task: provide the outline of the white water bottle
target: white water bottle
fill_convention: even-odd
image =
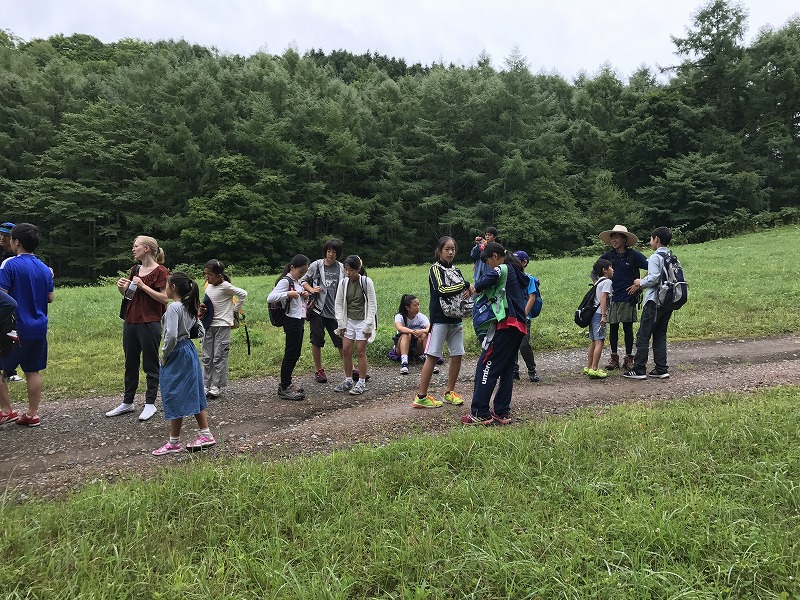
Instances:
[[[131,282],[128,287],[125,291],[124,296],[127,300],[132,300],[136,291],[138,286],[133,282]]]

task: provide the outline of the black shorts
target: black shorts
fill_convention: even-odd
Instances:
[[[339,350],[343,347],[342,338],[335,333],[338,325],[336,319],[324,317],[315,313],[312,311],[309,316],[310,330],[310,341],[313,346],[321,348],[325,346],[325,331],[327,330],[333,344]]]

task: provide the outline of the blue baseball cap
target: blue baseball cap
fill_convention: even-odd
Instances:
[[[15,224],[10,222],[4,222],[0,227],[0,233],[9,234],[11,233],[11,229],[15,226]]]
[[[529,261],[529,256],[525,251],[519,250],[513,253],[516,258],[521,261]]]

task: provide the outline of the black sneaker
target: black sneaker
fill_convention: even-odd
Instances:
[[[306,396],[304,390],[295,388],[294,386],[290,386],[286,388],[284,388],[279,385],[278,390],[278,397],[283,399],[295,401],[304,400]]]
[[[668,372],[660,373],[655,370],[655,369],[650,372],[649,372],[647,376],[651,378],[655,378],[664,379],[671,377],[670,376]]]
[[[354,370],[352,373],[352,378],[354,383],[358,382],[360,377],[358,371]],[[367,382],[370,380],[370,376],[368,373],[363,381]]]
[[[520,377],[519,372],[514,372],[513,375],[513,380],[518,381],[520,380]]]
[[[529,375],[529,380],[532,382],[536,383],[540,382],[540,378],[537,376],[536,372],[530,372]]]
[[[627,378],[643,380],[647,378],[647,375],[638,373],[634,370],[628,370],[623,373],[623,377]]]

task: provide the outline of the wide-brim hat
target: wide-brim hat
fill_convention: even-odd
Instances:
[[[610,245],[611,234],[618,233],[625,235],[627,238],[626,246],[630,247],[637,245],[639,241],[636,235],[628,231],[626,227],[622,225],[615,225],[613,229],[604,231],[599,234],[599,237],[605,244]]]

